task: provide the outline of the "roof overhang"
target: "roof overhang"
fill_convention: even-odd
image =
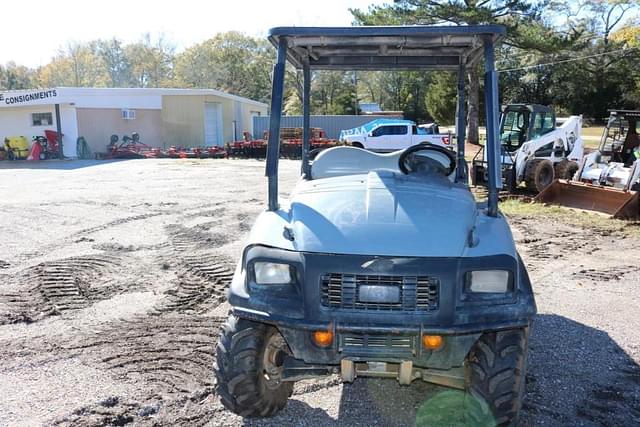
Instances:
[[[476,26],[372,26],[350,27],[276,27],[269,30],[269,39],[276,48],[283,37],[287,39],[287,57],[290,63],[300,70],[307,62],[311,69],[342,70],[410,70],[419,69],[442,70],[458,70],[461,64],[468,67],[478,62],[482,58],[484,40],[488,39],[495,43],[507,33],[505,27],[497,25],[480,25]]]
[[[610,115],[616,114],[614,115],[628,119],[630,118],[636,120],[640,119],[640,110],[629,110],[613,109],[609,109],[611,110],[607,110],[612,114]]]

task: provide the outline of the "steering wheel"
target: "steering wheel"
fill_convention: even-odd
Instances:
[[[456,167],[456,157],[452,151],[443,147],[429,143],[421,143],[407,148],[400,156],[398,161],[400,170],[405,174],[411,173],[414,169],[410,166],[414,154],[421,151],[430,152],[436,155],[427,157],[441,164],[445,169],[445,175],[448,176],[452,174]]]

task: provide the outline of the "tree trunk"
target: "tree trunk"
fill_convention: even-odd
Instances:
[[[473,67],[469,72],[468,101],[467,130],[466,134],[468,143],[479,145],[479,74],[477,66]]]

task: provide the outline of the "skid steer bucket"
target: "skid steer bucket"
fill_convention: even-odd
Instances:
[[[563,180],[556,180],[535,197],[534,202],[553,204],[577,209],[600,212],[610,215],[614,218],[635,220],[640,219],[640,203],[639,199],[640,193],[635,191],[630,191],[609,187],[598,186],[580,182]]]

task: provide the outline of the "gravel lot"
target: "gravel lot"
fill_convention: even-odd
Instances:
[[[358,380],[352,385],[342,385],[336,377],[298,383],[289,404],[281,414],[270,420],[244,420],[224,410],[215,395],[212,369],[217,328],[228,312],[224,296],[232,267],[255,217],[264,207],[266,188],[263,162],[248,160],[134,160],[118,162],[52,162],[35,165],[3,162],[0,166],[0,210],[3,220],[0,237],[0,425],[250,425],[412,425],[421,405],[444,389],[423,383],[401,388],[394,380]],[[515,215],[510,219],[520,252],[528,264],[540,312],[533,327],[522,425],[640,425],[640,239],[619,231],[588,229],[547,217]],[[286,160],[281,162],[281,190],[288,191],[296,182],[300,163]]]

